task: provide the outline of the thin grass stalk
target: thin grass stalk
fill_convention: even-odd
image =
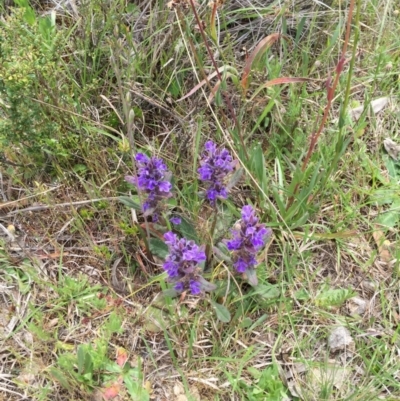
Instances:
[[[302,165],[303,173],[306,169],[320,137],[327,122],[333,99],[346,61],[346,53],[350,39],[351,29],[351,24],[356,0],[351,0],[348,15],[346,27],[346,32],[343,46],[341,54],[335,70],[335,78],[332,84],[330,75],[326,81],[327,91],[327,103],[325,107],[323,116],[317,131],[313,133],[311,139],[308,151]],[[297,194],[300,184],[299,182],[295,187],[293,195],[288,199],[287,211],[293,203],[295,194]],[[348,86],[345,93],[348,98]],[[347,107],[348,101],[346,97],[345,104]],[[354,53],[352,59],[354,67]],[[360,4],[358,2],[358,9],[360,8]]]
[[[202,24],[194,4],[194,0],[190,0],[190,4],[199,29],[204,43],[212,63],[217,75],[219,81],[222,83],[222,76],[218,68],[217,64],[207,41],[206,35]],[[239,122],[228,95],[225,91],[222,91],[222,94],[227,105],[232,118],[235,124],[240,141],[245,154],[246,159],[249,160],[249,158],[244,142],[241,131],[241,128]]]
[[[346,61],[346,54],[350,38],[352,17],[355,4],[355,0],[351,0],[349,8],[345,38],[340,58],[337,64],[335,78],[333,84],[330,83],[331,79],[329,76],[326,83],[327,87],[327,98],[328,102],[325,108],[323,116],[317,132],[313,134],[311,140],[309,148],[306,156],[303,162],[302,171],[306,171],[305,170],[308,164],[313,153],[320,136],[322,133],[327,121],[336,89],[338,85],[341,73],[343,72],[343,68]]]
[[[358,43],[359,39],[360,30],[359,29],[360,18],[361,0],[357,0],[357,9],[355,19],[355,25],[356,29],[354,37],[354,42],[353,46],[352,57],[350,63],[348,77],[344,99],[339,119],[339,134],[338,145],[336,154],[335,158],[331,164],[325,177],[322,183],[321,188],[325,186],[326,182],[332,171],[336,165],[340,157],[341,153],[339,148],[340,142],[343,143],[343,135],[344,121],[345,115],[349,102],[350,98],[351,84],[351,78],[353,74]]]
[[[125,95],[123,91],[123,87],[121,75],[121,72],[117,64],[117,60],[114,53],[112,51],[111,61],[117,81],[119,95],[121,100],[124,114],[126,131],[130,147],[131,152],[130,153],[132,163],[132,167],[133,171],[135,177],[137,177],[137,172],[134,153],[136,153],[136,146],[134,138],[134,113],[130,106],[131,98],[130,91]],[[144,220],[146,231],[146,235],[141,235],[144,242],[147,254],[149,259],[153,264],[155,263],[152,257],[149,245],[150,237],[150,231],[148,221],[146,217]],[[137,187],[139,198],[142,205],[143,202],[143,195],[141,190]],[[138,231],[141,233],[141,230]]]

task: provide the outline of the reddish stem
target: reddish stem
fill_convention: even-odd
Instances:
[[[222,77],[208,43],[203,26],[200,19],[194,4],[194,0],[190,0],[191,7],[194,15],[202,37],[204,43],[214,68],[217,74],[218,79],[222,84]],[[240,125],[238,121],[237,117],[234,111],[232,104],[228,95],[224,90],[222,93],[231,115],[237,129],[239,138],[247,160],[249,159],[247,152],[241,133]]]
[[[332,85],[330,85],[331,78],[329,77],[327,81],[327,99],[328,101],[324,111],[324,114],[318,129],[312,136],[309,148],[306,156],[303,162],[302,171],[306,171],[305,170],[314,151],[316,145],[325,125],[328,118],[329,113],[339,80],[340,76],[343,71],[344,65],[346,60],[345,56],[346,56],[347,49],[350,38],[352,17],[355,3],[355,0],[352,0],[349,7],[349,12],[347,22],[345,39],[340,58],[337,64],[336,68],[336,72],[334,81]]]
[[[347,21],[345,38],[341,54],[335,69],[335,78],[333,82],[331,76],[328,77],[326,82],[327,92],[327,104],[325,107],[322,119],[317,131],[312,134],[308,151],[302,165],[302,171],[305,171],[321,134],[327,121],[336,89],[338,85],[340,76],[343,71],[344,66],[346,62],[346,54],[350,38],[352,18],[355,4],[355,0],[351,0]],[[299,182],[294,189],[294,195],[291,196],[288,201],[287,209],[293,204],[295,194],[298,192],[299,186]]]

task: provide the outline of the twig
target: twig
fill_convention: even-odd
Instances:
[[[38,211],[56,208],[62,207],[73,206],[78,206],[97,202],[107,200],[107,201],[112,200],[118,200],[118,197],[111,197],[107,198],[102,198],[87,200],[57,204],[49,205],[42,205],[27,207],[29,208],[20,209],[10,212],[6,215],[4,217],[6,218],[19,213],[27,212]]]
[[[28,199],[39,196],[58,189],[60,188],[60,186],[56,186],[58,187],[51,188],[37,194],[29,196],[13,201],[8,202],[6,203],[0,204],[0,209],[9,207],[15,204],[17,204]]]

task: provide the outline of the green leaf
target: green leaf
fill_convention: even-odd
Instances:
[[[35,13],[33,9],[29,7],[30,8],[26,8],[24,14],[24,18],[27,23],[32,26],[35,22],[36,21],[36,17]]]
[[[109,362],[105,364],[104,370],[108,373],[120,373],[124,370],[115,362]]]
[[[250,169],[257,179],[257,181],[264,192],[267,193],[268,187],[267,172],[265,164],[265,159],[261,145],[257,144],[251,151],[250,158]]]
[[[376,189],[370,196],[370,201],[379,205],[391,204],[398,195],[397,196],[397,191],[393,189]]]
[[[303,288],[295,292],[294,297],[297,300],[306,300],[310,299],[310,295],[308,291],[305,289]]]
[[[235,219],[234,212],[233,208],[231,208],[226,204],[220,204],[219,207],[217,219],[213,235],[213,238],[216,239],[220,238],[221,236],[225,237],[227,231],[232,225]]]
[[[163,297],[174,298],[178,296],[179,292],[177,291],[173,288],[170,288],[163,291],[162,294]]]
[[[156,307],[150,307],[146,309],[143,317],[142,328],[146,331],[153,333],[157,333],[162,331],[165,327],[170,327],[171,321],[167,313],[160,309]]]
[[[140,381],[136,381],[136,379],[130,376],[126,375],[124,375],[124,383],[128,392],[130,396],[133,401],[146,401],[150,400],[148,392],[142,387]]]
[[[47,16],[39,19],[38,24],[38,29],[42,36],[45,42],[49,45],[50,45],[55,32],[55,26],[53,25],[53,21],[51,16]],[[85,165],[85,170],[87,170],[87,168]]]
[[[221,321],[225,323],[226,323],[230,322],[231,318],[231,316],[229,310],[223,305],[213,301],[211,301],[212,305],[214,308],[216,312],[217,318]]]
[[[384,161],[390,177],[392,182],[398,183],[397,182],[400,178],[400,164],[399,162],[394,160],[390,157],[389,156],[385,156]]]
[[[77,354],[78,366],[78,371],[81,375],[84,371],[85,359],[85,351],[83,347],[82,346],[78,346]]]
[[[217,287],[215,284],[211,283],[206,280],[201,276],[198,279],[198,280],[201,285],[202,290],[209,292],[213,291],[218,288]]]
[[[105,323],[103,327],[107,334],[110,335],[114,333],[119,333],[123,332],[122,321],[122,320],[118,315],[117,313],[113,311],[109,316],[108,320]]]
[[[270,299],[279,297],[280,293],[280,292],[279,288],[275,285],[266,285],[260,284],[255,287],[254,295],[259,295],[263,298],[266,299]]]
[[[252,319],[248,317],[245,317],[242,321],[239,326],[241,328],[249,328],[253,323]]]
[[[256,322],[254,322],[249,329],[249,332],[252,332],[254,330],[264,322],[269,316],[270,315],[264,314],[259,318],[258,318]]]
[[[399,209],[397,210],[393,210],[393,206],[390,210],[379,215],[376,219],[376,223],[382,226],[389,228],[394,228],[399,223],[400,217],[400,213]]]
[[[35,23],[36,17],[35,13],[30,4],[28,0],[14,0],[16,4],[22,8],[26,9],[25,10],[23,17],[26,22],[30,25],[32,25]]]
[[[237,169],[231,177],[226,187],[227,191],[229,191],[239,182],[243,175],[244,171],[245,170],[241,167]]]
[[[258,369],[254,368],[250,366],[250,367],[247,368],[247,371],[257,380],[259,380],[261,376],[262,372]]]
[[[188,239],[192,240],[198,243],[199,241],[196,230],[195,229],[193,223],[189,220],[183,217],[179,216],[181,219],[181,223],[177,226],[176,227],[177,231],[184,237]]]
[[[217,244],[219,245],[213,247],[213,252],[215,257],[220,260],[223,261],[230,263],[232,262],[232,261],[231,257],[227,254],[228,252],[227,247],[221,242]]]
[[[134,209],[138,211],[142,211],[141,210],[140,204],[134,201],[131,197],[127,196],[121,196],[117,198],[119,199],[119,201],[124,204],[130,208]]]
[[[69,382],[66,377],[65,371],[63,372],[62,372],[58,369],[51,367],[49,370],[50,375],[62,385],[65,389],[70,390],[71,388],[71,386]]]
[[[325,288],[317,295],[315,299],[315,303],[317,306],[324,307],[339,306],[343,304],[346,300],[352,298],[355,294],[353,290],[349,289],[339,289]]]
[[[165,259],[169,252],[168,247],[165,243],[165,242],[158,238],[150,238],[149,243],[149,248],[152,254],[162,259]]]
[[[256,287],[258,284],[258,280],[256,272],[257,271],[251,268],[250,269],[246,269],[245,274],[248,284],[249,284],[254,287]]]
[[[14,0],[15,4],[16,4],[21,7],[23,8],[27,8],[30,7],[29,0]]]

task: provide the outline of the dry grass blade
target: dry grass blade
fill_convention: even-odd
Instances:
[[[250,101],[251,101],[258,95],[260,91],[269,87],[285,84],[300,83],[311,82],[315,82],[315,79],[305,78],[287,77],[279,77],[266,82],[259,87],[257,89],[250,99]]]
[[[201,81],[194,87],[185,95],[176,101],[180,102],[186,99],[191,96],[195,93],[208,82],[215,77],[218,76],[219,73],[223,72],[228,69],[233,69],[232,67],[228,66],[223,66],[218,68],[218,71],[215,71],[210,74],[204,79]]]
[[[277,40],[281,38],[282,35],[279,33],[274,33],[269,35],[260,41],[256,47],[250,55],[246,61],[242,75],[241,81],[242,89],[246,92],[249,84],[248,79],[254,62],[259,59],[266,50],[274,44]]]

